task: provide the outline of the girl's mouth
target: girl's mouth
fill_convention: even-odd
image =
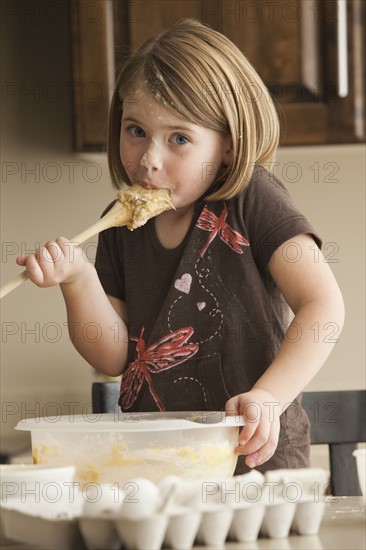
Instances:
[[[158,187],[150,182],[145,180],[144,181],[140,181],[138,182],[139,184],[140,185],[146,189],[158,189]]]

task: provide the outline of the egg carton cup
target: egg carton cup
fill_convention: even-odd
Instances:
[[[170,515],[174,505],[179,478],[170,476],[165,483],[158,487],[148,479],[138,478],[132,481],[132,484],[139,488],[140,497],[123,504],[114,522],[118,533],[121,539],[128,550],[160,550],[167,535],[169,540],[169,532],[168,528]]]
[[[165,514],[154,514],[153,516],[137,521],[121,518],[115,520],[116,529],[121,539],[128,550],[161,550],[168,524],[169,516]]]
[[[88,499],[84,497],[83,504],[79,521],[79,527],[88,550],[104,550],[108,547],[108,550],[119,550],[121,545],[119,534],[113,521],[117,517],[125,496],[124,492],[119,490],[115,487],[107,485],[99,485],[97,494]]]
[[[184,507],[180,506],[173,509],[169,512],[169,519],[164,539],[164,547],[170,548],[174,550],[189,550],[193,547],[201,522],[202,514],[199,510],[188,507]]]
[[[87,550],[85,543],[79,528],[79,510],[63,509],[59,506],[53,507],[48,504],[48,511],[44,502],[36,503],[31,503],[31,506],[20,499],[14,498],[5,503],[1,503],[1,512],[3,523],[4,534],[6,538],[27,544],[31,544],[40,548],[58,550]],[[67,503],[68,507],[71,503]]]
[[[203,511],[200,524],[197,532],[196,541],[201,544],[222,549],[228,536],[233,516],[233,510],[230,508],[223,505],[217,505]]]
[[[202,483],[208,481],[180,480],[171,475],[157,485],[147,480],[135,478],[134,483],[140,483],[141,493],[148,496],[143,506],[135,508],[127,505],[124,493],[119,495],[121,502],[111,502],[110,495],[93,504],[82,502],[79,495],[70,510],[69,503],[46,508],[41,506],[31,507],[15,498],[3,505],[5,531],[6,537],[44,548],[58,550],[118,550],[123,543],[128,550],[159,550],[166,547],[175,550],[189,550],[196,544],[218,548],[222,548],[227,540],[242,543],[256,541],[259,536],[274,539],[285,539],[291,532],[301,535],[317,535],[324,511],[324,494],[314,495],[314,482],[322,487],[326,484],[328,472],[316,469],[267,472],[265,476],[255,472],[232,478],[216,479],[210,490],[211,499],[202,499]],[[226,497],[239,495],[251,498],[230,499]],[[256,494],[251,488],[256,489],[260,498],[255,498]]]
[[[26,495],[28,500],[37,501],[39,495],[43,494],[51,498],[69,494],[70,486],[73,482],[75,474],[75,470],[74,466],[65,466],[60,468],[49,466],[37,466],[33,464],[0,464],[0,491],[1,503],[5,504],[10,500],[14,498],[21,498]],[[4,534],[5,528],[3,522],[3,518],[1,515],[0,520],[0,546],[4,540]]]
[[[233,516],[228,535],[230,540],[240,542],[253,542],[257,540],[263,521],[265,510],[265,506],[260,504],[258,505],[251,505],[240,508],[233,509]]]
[[[204,511],[205,509],[213,506],[225,504],[226,507],[235,508],[241,508],[244,506],[249,506],[258,500],[258,496],[263,485],[264,477],[260,472],[252,471],[244,475],[236,476],[194,480],[188,480],[170,476],[162,480],[158,485],[160,491],[163,495],[169,491],[169,487],[174,484],[175,490],[174,504],[179,506],[194,508]]]
[[[296,507],[296,503],[289,503],[278,500],[266,506],[263,521],[260,530],[260,534],[265,537],[274,538],[286,538],[289,534],[292,523],[295,515]]]
[[[121,547],[121,540],[114,521],[109,519],[99,518],[81,517],[79,520],[79,527],[87,549],[90,550],[104,550],[108,547],[108,550],[119,550]]]
[[[289,500],[309,500],[323,495],[328,485],[330,473],[327,470],[319,468],[304,468],[300,469],[284,469],[269,471],[265,473],[264,480],[264,485],[269,488],[272,487],[271,493],[276,497],[284,496]]]
[[[30,464],[2,464],[0,467],[0,486],[1,502],[6,503],[9,499],[16,498],[26,498],[35,502],[42,496],[47,498],[56,500],[58,498],[67,497],[71,489],[75,476],[75,467],[71,465],[59,467]]]
[[[286,538],[291,531],[301,535],[314,535],[318,533],[324,510],[324,493],[329,477],[329,472],[322,469],[310,469],[287,470],[277,470],[266,472],[262,498],[265,508],[263,520],[260,530],[260,535],[272,538]]]

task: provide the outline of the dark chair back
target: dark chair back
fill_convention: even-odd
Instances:
[[[303,396],[302,405],[308,414],[311,425],[311,444],[327,444],[329,448],[329,457],[331,477],[331,494],[338,496],[361,496],[361,491],[358,479],[356,460],[351,454],[357,447],[357,443],[366,441],[366,390],[348,391],[304,392]]]
[[[331,478],[331,494],[335,496],[360,496],[361,492],[357,473],[356,460],[351,454],[357,447],[357,443],[366,441],[366,390],[361,390],[349,391],[304,392],[302,404],[309,417],[311,425],[311,444],[328,444]],[[94,413],[118,412],[119,408],[118,402],[120,387],[120,382],[93,382],[92,389],[92,407]]]

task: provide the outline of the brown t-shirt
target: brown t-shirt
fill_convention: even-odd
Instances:
[[[268,265],[273,253],[281,244],[302,233],[311,233],[319,246],[320,242],[310,224],[295,206],[282,183],[262,167],[257,166],[247,187],[233,200],[197,203],[191,226],[183,242],[176,249],[166,249],[159,243],[153,218],[144,226],[132,232],[123,227],[110,229],[100,234],[96,262],[96,268],[106,293],[126,302],[129,320],[129,364],[122,378],[120,404],[123,411],[174,410],[223,410],[229,397],[248,391],[272,362],[284,337],[288,323],[288,307],[268,272]],[[301,467],[308,465],[309,439],[309,423],[298,399],[281,417],[280,441],[275,456],[262,468]],[[298,251],[295,245],[288,244],[288,261],[296,261]],[[236,473],[246,471],[241,459]]]

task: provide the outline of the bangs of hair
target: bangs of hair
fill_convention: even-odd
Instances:
[[[236,196],[250,180],[255,164],[262,164],[272,158],[278,146],[279,128],[277,115],[266,87],[248,61],[236,46],[222,34],[194,20],[183,20],[170,29],[144,43],[140,48],[127,62],[119,75],[110,110],[108,145],[108,160],[113,183],[117,187],[130,182],[120,160],[119,145],[120,124],[124,102],[136,100],[135,95],[143,86],[151,94],[152,98],[169,111],[187,121],[232,137],[233,159],[232,165],[220,172],[214,186],[216,190],[206,200],[224,200]]]

